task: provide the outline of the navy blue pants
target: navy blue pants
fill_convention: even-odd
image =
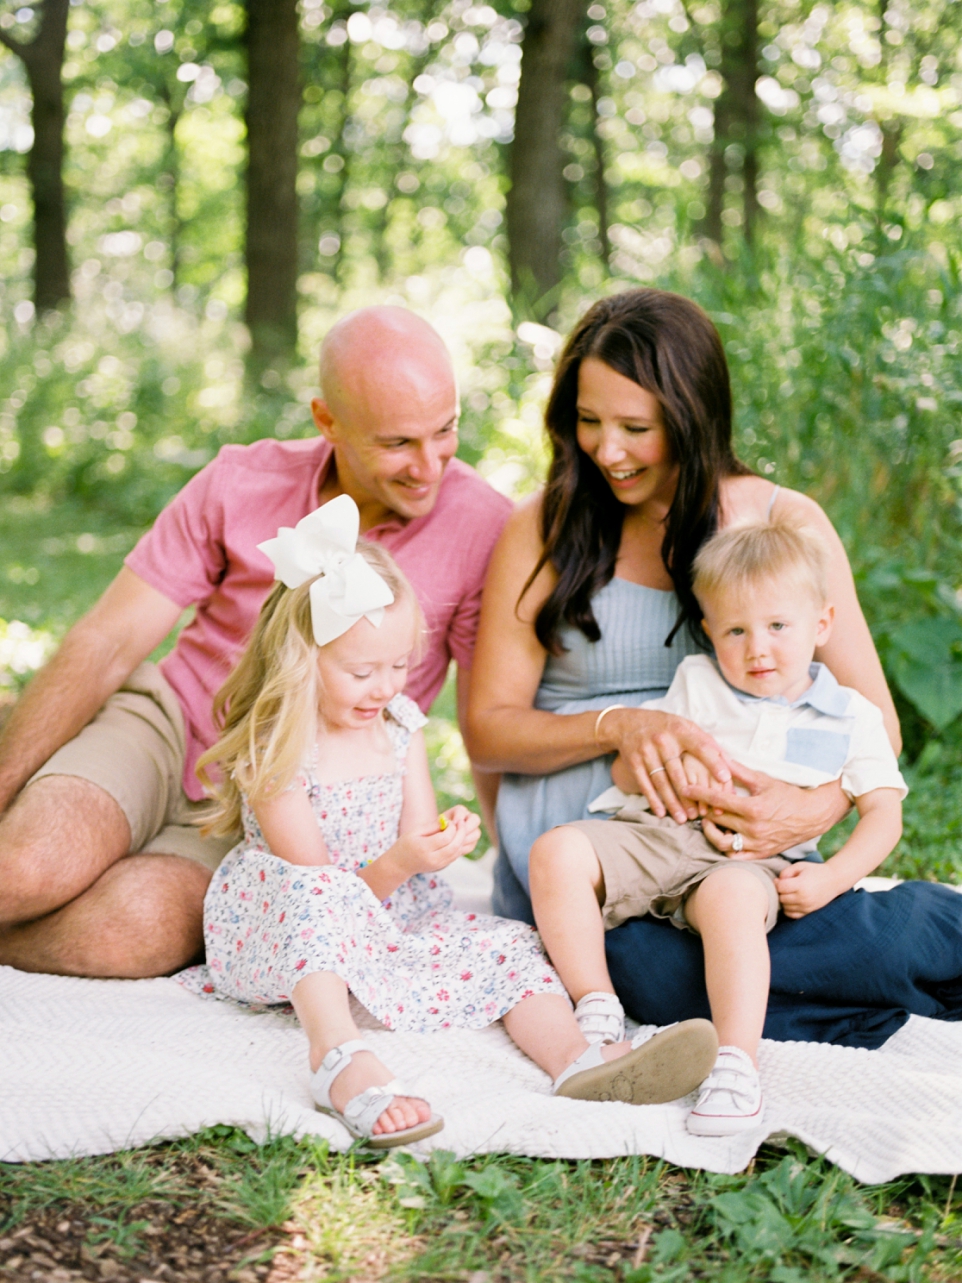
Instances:
[[[764,1036],[771,1039],[824,1042],[875,1049],[903,1025],[911,1013],[947,1020],[962,1020],[962,894],[936,884],[909,881],[887,892],[848,891],[817,912],[796,920],[781,917],[769,936],[772,976]],[[682,1019],[710,1016],[700,938],[663,920],[646,917],[631,920],[606,935],[607,960],[614,986],[628,1014],[641,1024],[666,1024]],[[532,920],[525,892],[502,857],[496,870],[496,904],[507,902],[513,916]]]

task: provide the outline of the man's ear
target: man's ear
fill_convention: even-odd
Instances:
[[[312,417],[319,432],[329,441],[333,443],[335,435],[335,420],[326,402],[321,398],[314,398],[311,402]]]

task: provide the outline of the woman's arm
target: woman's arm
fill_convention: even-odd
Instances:
[[[788,516],[818,531],[830,549],[829,582],[829,599],[835,607],[835,621],[828,643],[816,653],[816,658],[826,664],[839,683],[857,690],[881,710],[886,730],[896,756],[901,750],[902,742],[898,718],[874,644],[857,596],[854,580],[844,546],[826,514],[814,500],[796,491],[781,490],[776,500],[775,511],[780,516]]]
[[[667,809],[680,824],[697,815],[697,807],[680,802],[678,794],[686,782],[678,760],[686,750],[701,759],[721,783],[730,778],[723,755],[711,738],[688,720],[652,710],[619,709],[604,716],[597,735],[598,709],[566,716],[533,708],[547,656],[534,631],[535,616],[554,585],[554,571],[545,566],[518,606],[519,596],[542,551],[539,527],[540,495],[517,508],[496,547],[488,570],[473,666],[466,728],[468,754],[482,769],[544,775],[619,750],[637,777],[637,788],[646,795],[655,814],[663,816]]]
[[[289,863],[299,865],[327,865],[331,863],[323,837],[312,810],[309,798],[302,788],[294,787],[257,804],[253,809],[262,833],[272,853]]]

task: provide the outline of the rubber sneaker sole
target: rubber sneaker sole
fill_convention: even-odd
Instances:
[[[680,1023],[656,1035],[639,1047],[616,1059],[573,1075],[556,1090],[556,1096],[593,1101],[615,1101],[639,1105],[666,1103],[688,1094],[702,1083],[714,1066],[718,1050],[718,1039],[713,1025],[705,1019],[692,1019]]]
[[[725,1137],[756,1128],[761,1124],[764,1116],[764,1102],[762,1101],[756,1111],[749,1115],[696,1115],[692,1111],[685,1123],[690,1134],[706,1137]]]

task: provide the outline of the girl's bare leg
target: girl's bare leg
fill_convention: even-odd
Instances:
[[[697,887],[686,903],[685,912],[689,921],[702,937],[705,959],[706,983],[714,1023],[721,1046],[735,1046],[746,1052],[755,1064],[767,1007],[770,979],[770,960],[765,927],[768,905],[764,887],[756,876],[733,861],[714,872]]]
[[[562,826],[541,835],[532,847],[529,864],[530,887],[536,923],[544,945],[566,988],[575,1002],[591,992],[614,993],[607,966],[604,944],[604,929],[600,906],[604,893],[604,880],[600,864],[588,838],[579,830]]]
[[[586,1050],[589,1044],[578,1027],[568,1000],[558,994],[537,994],[523,999],[504,1016],[504,1024],[509,1034],[521,1050],[554,1079]],[[628,1041],[615,1044],[606,1044],[599,1049],[604,1060],[613,1060],[627,1053],[631,1049]]]
[[[306,976],[293,989],[292,1002],[299,1020],[309,1038],[311,1071],[315,1073],[328,1051],[346,1041],[359,1038],[360,1034],[350,1014],[347,985],[334,973],[322,972]],[[331,1087],[331,1100],[335,1108],[342,1111],[349,1101],[369,1087],[387,1084],[394,1077],[372,1052],[355,1053],[349,1066],[338,1075]],[[393,1102],[381,1115],[373,1130],[374,1134],[394,1133],[427,1121],[431,1118],[431,1107],[423,1100],[412,1097],[395,1097]]]

